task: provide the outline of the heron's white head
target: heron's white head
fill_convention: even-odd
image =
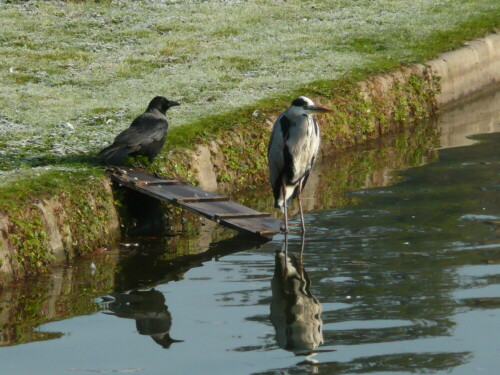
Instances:
[[[301,96],[293,101],[289,109],[293,114],[298,115],[307,115],[315,113],[319,113],[332,112],[331,110],[318,106],[316,106],[312,100],[304,96]]]

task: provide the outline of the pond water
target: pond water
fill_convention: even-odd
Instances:
[[[465,103],[444,113],[440,120],[442,146],[433,162],[399,172],[389,185],[360,189],[347,193],[345,202],[337,207],[316,208],[306,214],[307,230],[305,239],[295,232],[261,245],[239,237],[213,243],[206,255],[177,262],[164,259],[154,240],[145,240],[133,251],[111,252],[91,260],[96,267],[88,267],[88,259],[82,260],[79,267],[64,267],[52,275],[5,289],[1,297],[2,341],[5,346],[0,348],[0,373],[45,375],[101,373],[174,374],[389,374],[430,373],[445,374],[498,374],[500,366],[500,184],[500,90],[470,103]],[[278,255],[286,247],[291,258],[284,278],[283,256]],[[6,320],[8,305],[21,304]],[[300,221],[294,215],[291,225],[298,231]],[[465,134],[491,132],[469,139]],[[39,309],[24,300],[38,301]],[[48,293],[37,289],[50,284]],[[34,322],[29,328],[22,324],[27,320]],[[295,259],[302,252],[302,262]],[[445,128],[454,124],[453,131]]]

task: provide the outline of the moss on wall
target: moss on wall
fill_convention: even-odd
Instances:
[[[119,234],[118,221],[109,184],[102,171],[97,170],[88,173],[70,172],[51,172],[41,178],[28,178],[18,181],[8,189],[5,189],[0,200],[0,216],[3,220],[4,226],[1,234],[2,242],[0,249],[3,259],[8,259],[10,272],[18,276],[30,276],[44,272],[55,260],[68,259],[78,255],[83,255],[99,247],[108,245],[116,241]],[[1,265],[4,272],[7,267]]]

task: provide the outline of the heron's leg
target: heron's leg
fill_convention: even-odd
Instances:
[[[284,237],[285,235],[285,247],[284,245],[285,250],[284,254],[285,258],[284,271],[284,279],[286,279],[288,275],[288,232],[285,232]]]
[[[301,249],[299,257],[299,271],[301,276],[303,277],[303,255],[305,244],[305,232],[303,232],[301,236]]]
[[[305,233],[305,226],[303,213],[302,202],[302,181],[304,180],[300,180],[298,186],[298,199],[300,212],[301,220],[301,225],[302,233]]]
[[[286,191],[284,183],[282,186],[282,192],[284,200],[284,208],[285,226],[285,233],[288,233],[288,219],[287,208]]]

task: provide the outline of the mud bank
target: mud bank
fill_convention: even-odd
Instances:
[[[500,82],[500,35],[495,34],[469,43],[462,49],[444,54],[428,63],[402,68],[393,73],[373,77],[363,82],[330,85],[322,83],[313,91],[305,93],[317,102],[334,110],[334,114],[320,118],[323,138],[322,152],[323,157],[359,147],[366,148],[388,135],[414,128],[416,122],[433,116],[439,107],[446,106]],[[9,207],[0,207],[0,264],[1,281],[42,272],[50,265],[113,243],[119,236],[118,214],[113,202],[108,180],[102,174],[96,173],[91,190],[73,186],[77,199],[66,191],[57,190],[14,203]],[[270,129],[276,116],[284,108],[278,108],[265,112],[256,107],[248,116],[248,122],[225,125],[216,133],[196,137],[190,141],[191,147],[168,149],[159,158],[161,174],[184,177],[208,190],[218,190],[234,195],[239,191],[267,185],[266,148]],[[310,183],[309,195],[321,195],[323,190],[313,188],[321,184]]]

